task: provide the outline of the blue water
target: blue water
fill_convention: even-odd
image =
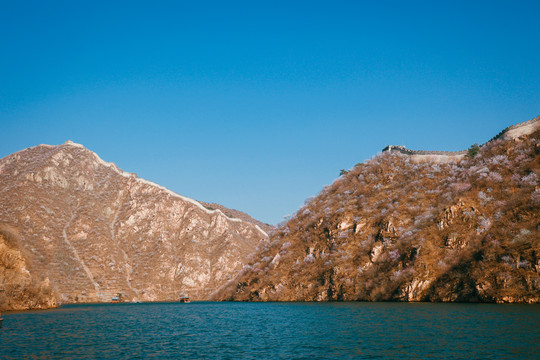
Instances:
[[[226,303],[194,302],[190,304],[168,303],[89,305],[75,305],[49,311],[14,313],[4,314],[4,323],[0,333],[0,357],[8,359],[144,359],[148,358],[163,359],[540,359],[540,305],[530,305],[395,303]]]

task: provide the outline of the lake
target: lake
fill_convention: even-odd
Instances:
[[[400,303],[236,303],[193,302],[189,304],[165,303],[73,305],[53,310],[2,314],[5,320],[0,333],[0,357],[6,359],[148,359],[381,359],[540,359],[540,305],[482,304]]]

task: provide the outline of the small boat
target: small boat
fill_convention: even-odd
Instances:
[[[184,303],[190,303],[190,298],[188,296],[182,295],[181,294],[179,301],[179,302]]]
[[[119,301],[119,297],[117,296],[113,296],[111,302],[114,303],[118,303]]]

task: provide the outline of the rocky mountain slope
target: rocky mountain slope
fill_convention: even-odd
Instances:
[[[52,308],[56,306],[56,299],[50,287],[48,278],[42,279],[38,276],[33,276],[28,270],[28,265],[24,257],[19,249],[19,245],[17,237],[6,228],[0,232],[0,281],[2,292],[0,292],[0,311],[11,310],[40,309]]]
[[[112,163],[105,162],[81,145],[69,142],[59,146],[41,145],[20,151],[0,160],[0,230],[8,228],[13,237],[20,239],[14,251],[19,251],[30,276],[38,282],[48,281],[59,302],[109,301],[120,292],[125,300],[158,301],[175,300],[182,292],[196,299],[206,299],[216,289],[235,275],[244,265],[247,257],[267,234],[256,225],[237,218],[227,217],[221,210],[209,210],[196,201],[179,195],[130,173],[123,172]]]
[[[219,210],[225,215],[230,218],[237,219],[252,223],[260,227],[263,231],[267,233],[275,228],[271,225],[264,223],[253,218],[250,215],[235,209],[230,209],[222,205],[215,203],[210,203],[199,201],[199,203],[209,210]]]
[[[365,300],[370,301],[425,301],[540,302],[540,131],[536,125],[529,132],[492,141],[460,159],[413,161],[411,156],[397,152],[385,152],[345,173],[297,212],[290,220],[276,229],[259,249],[249,265],[215,297],[220,300],[289,301]]]

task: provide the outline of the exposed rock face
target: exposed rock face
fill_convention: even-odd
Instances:
[[[58,146],[41,145],[18,152],[0,160],[0,227],[9,227],[20,239],[20,250],[28,262],[27,267],[32,276],[50,280],[50,285],[60,302],[110,301],[118,292],[127,300],[157,301],[177,299],[182,292],[196,299],[205,299],[244,266],[247,257],[266,235],[257,225],[224,215],[221,210],[209,210],[197,202],[119,169],[112,163],[107,163],[81,145],[69,142]]]
[[[28,270],[28,265],[22,253],[18,248],[18,238],[6,228],[0,232],[0,283],[0,287],[3,291],[0,294],[0,311],[11,310],[40,309],[45,309],[57,306],[55,297],[51,290],[48,278],[42,279],[38,276],[34,276]]]
[[[223,300],[284,301],[328,301],[351,300],[524,302],[540,303],[540,130],[513,139],[499,139],[482,146],[478,155],[444,163],[428,160],[418,163],[408,155],[397,152],[385,152],[364,164],[359,164],[321,192],[286,223],[277,228],[235,280],[215,298]]]

